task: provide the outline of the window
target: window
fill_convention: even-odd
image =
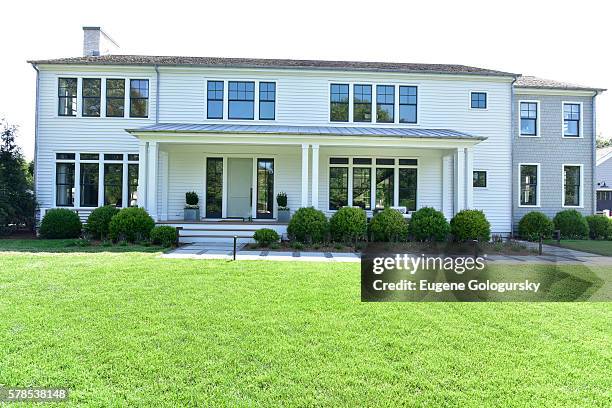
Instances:
[[[330,91],[330,121],[337,122],[348,122],[349,118],[349,86],[346,84],[331,84]]]
[[[58,115],[63,116],[76,116],[77,94],[77,78],[59,78],[58,85]]]
[[[399,86],[399,123],[417,123],[417,86]]]
[[[523,165],[520,165],[520,206],[537,206],[539,201],[538,192],[538,187],[539,165],[535,164],[527,164]]]
[[[125,95],[125,79],[106,79],[106,117],[124,117]]]
[[[268,158],[257,158],[257,177],[256,218],[273,218],[274,196],[274,159]]]
[[[229,94],[228,95],[228,119],[254,119],[254,82],[248,82],[230,81],[228,87]]]
[[[354,85],[353,91],[354,89],[353,110],[353,122],[372,122],[372,85]]]
[[[371,210],[371,168],[367,167],[354,167],[353,170],[353,205],[361,208],[365,210]]]
[[[394,86],[386,85],[377,85],[377,93],[376,97],[377,103],[377,114],[376,121],[380,123],[394,123],[394,116],[395,90]]]
[[[123,163],[104,163],[104,205],[113,205],[118,207],[122,207],[123,166]]]
[[[260,82],[259,87],[259,120],[275,120],[275,98],[276,94],[275,85],[277,85],[273,82]]]
[[[144,118],[148,117],[148,109],[149,87],[149,81],[145,79],[131,79],[130,82],[130,117]]]
[[[537,126],[538,104],[535,102],[520,102],[520,136],[536,136],[538,131]]]
[[[330,167],[329,182],[329,210],[337,210],[348,205],[348,167]]]
[[[487,93],[483,92],[472,92],[471,95],[471,108],[474,109],[486,109],[487,107]]]
[[[394,205],[394,168],[376,168],[376,189],[375,204],[377,209],[382,209],[390,207]]]
[[[99,170],[99,163],[88,163],[80,162],[80,207],[98,207],[98,192]]]
[[[87,117],[100,117],[101,101],[101,79],[84,78],[82,81],[82,116]]]
[[[207,119],[223,119],[223,105],[224,83],[221,81],[208,81],[207,86]]]
[[[128,164],[128,204],[131,208],[137,206],[138,200],[138,184],[139,168],[139,164]]]
[[[564,176],[563,185],[564,188],[563,193],[563,206],[577,207],[581,205],[581,166],[573,165],[563,165],[563,178]]]
[[[399,206],[403,206],[406,207],[407,211],[416,211],[417,183],[417,168],[399,168]]]
[[[206,165],[206,218],[221,218],[222,216],[223,168],[223,158],[214,158],[208,157]]]
[[[473,171],[473,187],[480,188],[486,188],[487,186],[487,172],[485,171]]]
[[[563,124],[563,137],[580,137],[580,126],[581,108],[580,104],[564,103],[563,106],[564,123]]]
[[[74,185],[75,162],[71,163],[56,163],[56,206],[74,206]]]

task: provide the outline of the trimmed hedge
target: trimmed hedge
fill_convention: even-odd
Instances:
[[[155,226],[150,233],[150,238],[152,243],[158,245],[165,247],[170,247],[175,246],[178,240],[178,235],[177,231],[175,227],[167,226]]]
[[[268,228],[259,229],[255,232],[253,237],[257,244],[262,247],[266,247],[273,243],[278,242],[280,238],[278,234],[275,230]]]
[[[413,213],[410,221],[408,225],[408,234],[418,241],[445,241],[450,231],[450,226],[443,213],[430,207],[424,207]]]
[[[462,242],[470,240],[485,241],[489,241],[491,236],[490,228],[490,224],[486,218],[485,214],[480,210],[462,210],[453,217],[450,223],[451,232],[455,240]]]
[[[387,208],[374,215],[369,225],[369,229],[372,241],[383,242],[391,242],[406,241],[408,234],[408,224],[401,213],[393,209]]]
[[[153,220],[143,208],[133,207],[121,209],[119,213],[114,216],[111,221],[109,227],[109,232],[110,238],[114,241],[122,241],[135,242],[149,239],[151,230],[154,228],[155,224]]]
[[[327,238],[329,230],[329,223],[324,213],[311,207],[305,207],[297,210],[291,219],[288,226],[288,233],[291,238],[299,242],[306,243],[317,243],[324,242]]]
[[[105,206],[94,209],[90,214],[87,220],[86,231],[91,234],[93,238],[100,239],[106,239],[109,233],[109,227],[112,217],[119,213],[119,209],[112,205]]]
[[[55,239],[78,238],[81,236],[82,224],[78,215],[74,211],[63,208],[55,208],[47,211],[40,225],[40,237],[48,239]]]
[[[556,214],[553,220],[554,221],[555,229],[560,230],[562,239],[586,239],[589,235],[589,226],[584,216],[575,209],[567,209]]]
[[[339,242],[354,242],[358,240],[363,240],[367,234],[367,218],[366,213],[362,208],[347,207],[343,207],[333,214],[330,220],[330,232],[333,240]]]
[[[551,238],[554,230],[554,224],[543,212],[533,211],[524,215],[519,222],[518,228],[519,236],[523,239],[530,241],[539,241],[541,235],[545,239]]]
[[[612,221],[608,218],[604,216],[598,215],[592,215],[585,217],[589,227],[589,235],[591,239],[598,240],[606,240],[612,238]]]

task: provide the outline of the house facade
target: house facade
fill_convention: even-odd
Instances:
[[[534,208],[551,213],[561,208],[561,193],[548,183],[564,179],[561,166],[580,165],[580,195],[577,207],[586,212],[593,212],[594,120],[594,97],[600,90],[589,89],[558,95],[543,87],[520,86],[521,75],[458,65],[403,64],[354,62],[106,55],[97,48],[105,37],[101,30],[87,27],[83,57],[30,61],[37,71],[35,185],[41,212],[54,207],[72,207],[84,217],[95,207],[107,204],[144,207],[156,221],[182,225],[186,191],[199,194],[202,220],[211,223],[239,219],[273,225],[281,232],[287,227],[277,223],[276,194],[286,192],[291,212],[309,205],[330,214],[344,206],[359,206],[371,214],[377,209],[394,206],[408,213],[426,205],[440,210],[449,218],[466,207],[484,210],[495,234],[508,235],[527,207],[520,202],[519,191],[538,193]],[[522,100],[536,100],[538,139],[520,136]],[[580,105],[579,137],[570,139],[561,135],[560,128],[567,127],[562,116],[566,101]],[[538,163],[535,181],[521,182],[533,168],[519,167],[526,163]],[[568,156],[555,156],[557,170],[541,159],[552,152]]]
[[[596,180],[597,184],[596,189],[596,210],[599,212],[607,211],[612,212],[612,159],[612,147],[605,147],[607,148],[598,149],[596,155]]]

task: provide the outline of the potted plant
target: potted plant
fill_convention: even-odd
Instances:
[[[184,208],[184,220],[189,221],[199,221],[200,217],[199,204],[199,198],[196,192],[192,191],[185,194],[185,198],[186,204]]]
[[[277,208],[277,220],[280,222],[289,222],[290,218],[290,210],[287,206],[287,194],[283,192],[278,193],[276,198],[278,207]]]

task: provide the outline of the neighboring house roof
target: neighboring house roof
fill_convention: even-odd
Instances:
[[[156,132],[199,133],[265,134],[306,135],[341,136],[375,136],[406,138],[458,139],[485,140],[486,137],[472,135],[462,132],[446,129],[389,128],[362,127],[310,126],[257,125],[211,124],[191,124],[169,123],[161,123],[136,129],[128,129],[129,133]]]
[[[601,92],[607,89],[584,86],[576,84],[570,83],[547,79],[540,78],[532,76],[521,76],[517,78],[515,83],[515,87],[522,88],[551,89],[576,90],[596,91]]]
[[[612,147],[607,147],[603,148],[597,149],[596,154],[596,165],[600,165],[609,159],[612,158]]]
[[[517,76],[517,74],[488,69],[461,65],[445,64],[404,63],[382,62],[348,61],[304,60],[282,59],[236,58],[170,56],[117,55],[105,55],[101,56],[79,57],[27,61],[34,64],[63,64],[120,65],[136,65],[199,66],[225,68],[267,68],[341,70],[420,73],[461,74],[468,75],[507,76]]]

